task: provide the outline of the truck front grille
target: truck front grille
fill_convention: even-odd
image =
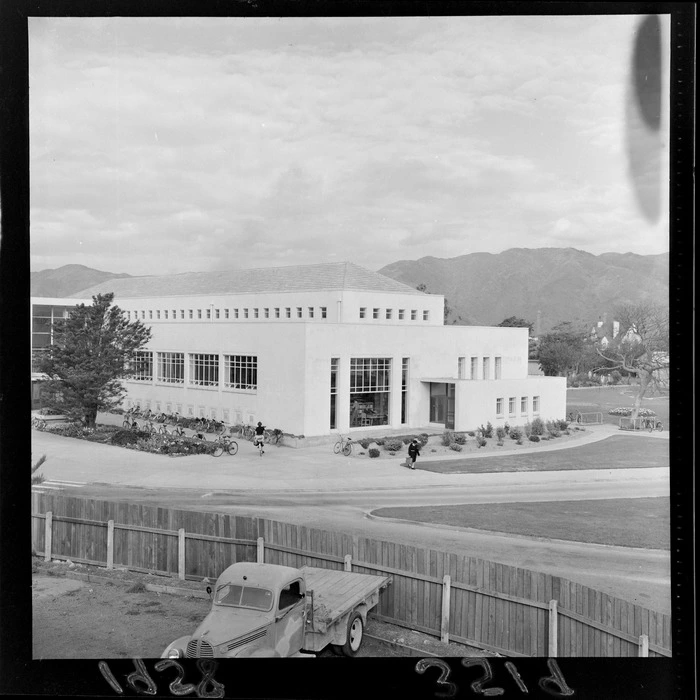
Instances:
[[[190,640],[187,645],[186,652],[186,658],[213,658],[214,654],[212,645],[206,641],[202,640]]]

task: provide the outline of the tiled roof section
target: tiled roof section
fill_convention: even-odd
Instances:
[[[117,298],[141,298],[171,296],[242,294],[336,290],[352,290],[414,294],[423,294],[407,285],[349,262],[340,262],[309,265],[252,269],[239,269],[223,271],[183,273],[172,275],[119,278],[110,280],[82,291],[73,296],[87,298],[99,293],[114,292]]]

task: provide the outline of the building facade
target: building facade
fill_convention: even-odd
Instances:
[[[489,421],[495,425],[521,425],[537,416],[545,420],[565,417],[566,386],[563,378],[528,376],[528,329],[443,325],[444,297],[425,293],[348,262],[329,264],[150,277],[114,279],[80,293],[81,300],[98,293],[115,292],[115,301],[131,320],[140,320],[152,328],[152,337],[125,384],[128,393],[126,405],[190,416],[213,417],[231,424],[261,422],[290,434],[312,436],[394,429],[436,429],[471,430]]]

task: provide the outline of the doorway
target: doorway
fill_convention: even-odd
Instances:
[[[430,423],[442,423],[446,429],[454,429],[455,411],[455,385],[452,383],[430,383]]]

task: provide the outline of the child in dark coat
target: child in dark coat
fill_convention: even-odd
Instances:
[[[409,461],[409,466],[411,469],[415,469],[415,463],[417,458],[420,454],[418,441],[415,438],[409,445],[408,449]]]

